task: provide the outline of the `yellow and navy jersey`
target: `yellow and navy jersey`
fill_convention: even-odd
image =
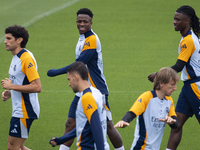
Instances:
[[[158,120],[159,119],[163,118],[163,119],[167,116],[176,116],[175,111],[175,110],[172,98],[169,96],[168,98],[167,96],[162,100],[158,98],[155,91],[147,91],[140,95],[133,105],[129,111],[133,112],[137,117],[135,129],[134,138],[131,148],[131,150],[133,149],[148,150],[158,150],[160,147],[161,142],[166,124],[165,123]]]
[[[9,78],[12,82],[12,84],[17,85],[25,85],[29,84],[34,80],[40,78],[38,73],[37,70],[37,66],[36,61],[32,53],[26,49],[22,49],[18,54],[13,56],[9,70]],[[39,116],[40,108],[38,98],[38,94],[36,93],[24,93],[13,90],[11,90],[12,108],[13,109],[12,116],[15,117],[20,118],[24,118],[37,119]]]
[[[109,150],[109,145],[108,145],[106,137],[107,133],[107,125],[105,105],[105,101],[103,98],[103,96],[100,91],[95,88],[91,86],[91,87],[85,90],[81,93],[81,96],[78,103],[76,113],[76,129],[77,143],[78,149],[83,150],[91,150],[98,149],[96,150],[102,149]]]
[[[83,34],[81,34],[77,44],[76,47],[76,61],[82,61],[88,67],[89,77],[89,84],[101,91],[102,94],[108,95],[108,89],[105,77],[103,74],[103,64],[102,55],[101,44],[99,39],[97,35],[91,30]]]
[[[198,37],[196,36],[192,30],[191,30],[186,34],[188,35],[183,36],[181,39],[178,50],[179,54],[178,59],[183,61],[186,62],[187,62],[182,71],[181,76],[181,80],[184,81],[192,79],[200,76],[200,46]]]

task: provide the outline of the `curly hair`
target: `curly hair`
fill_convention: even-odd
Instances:
[[[25,48],[28,41],[29,36],[28,32],[24,27],[17,25],[12,25],[14,26],[10,26],[5,29],[5,34],[10,34],[8,33],[13,34],[11,35],[15,37],[15,41],[16,40],[21,37],[22,39],[23,37],[23,40],[20,45],[22,48]]]
[[[93,18],[93,14],[91,10],[87,8],[83,8],[79,10],[78,9],[77,16],[80,14],[84,14],[88,15],[92,18]]]

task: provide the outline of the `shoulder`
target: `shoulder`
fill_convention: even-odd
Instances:
[[[146,99],[150,99],[154,97],[152,91],[147,91],[143,93],[140,95],[141,98]]]
[[[165,96],[165,99],[172,102],[173,104],[173,100],[171,96]]]
[[[149,102],[153,97],[153,95],[151,91],[147,91],[143,93],[137,98],[137,101],[136,99],[135,104],[142,104],[147,105]]]
[[[23,49],[23,51],[22,49],[18,55],[19,58],[20,56],[20,59],[26,59],[24,60],[32,58],[34,59],[34,56],[33,55],[29,50]]]
[[[181,43],[190,44],[195,42],[198,41],[198,37],[195,35],[193,31],[189,31],[187,35],[183,37],[183,40],[182,38]]]

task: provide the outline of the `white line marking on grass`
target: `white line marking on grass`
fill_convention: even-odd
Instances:
[[[109,93],[141,93],[141,94],[145,91],[109,91]],[[69,90],[63,91],[52,91],[44,90],[41,92],[46,93],[70,93],[73,91],[67,91]],[[180,93],[180,91],[175,91],[172,93]]]
[[[27,27],[35,23],[43,18],[48,16],[61,10],[66,8],[67,7],[68,7],[78,2],[79,1],[81,0],[73,0],[64,4],[49,11],[43,13],[35,17],[28,22],[21,26]],[[5,37],[4,36],[0,38],[0,44],[4,41]]]

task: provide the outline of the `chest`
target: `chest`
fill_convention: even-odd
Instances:
[[[12,82],[12,83],[16,83],[14,81],[18,78],[23,78],[24,77],[24,73],[22,71],[22,66],[23,68],[21,60],[17,57],[13,57],[13,58],[10,65],[9,72],[9,77]]]
[[[81,53],[85,43],[85,38],[84,37],[80,37],[76,46],[75,54],[76,52],[76,57],[77,59],[80,55],[80,53]]]

